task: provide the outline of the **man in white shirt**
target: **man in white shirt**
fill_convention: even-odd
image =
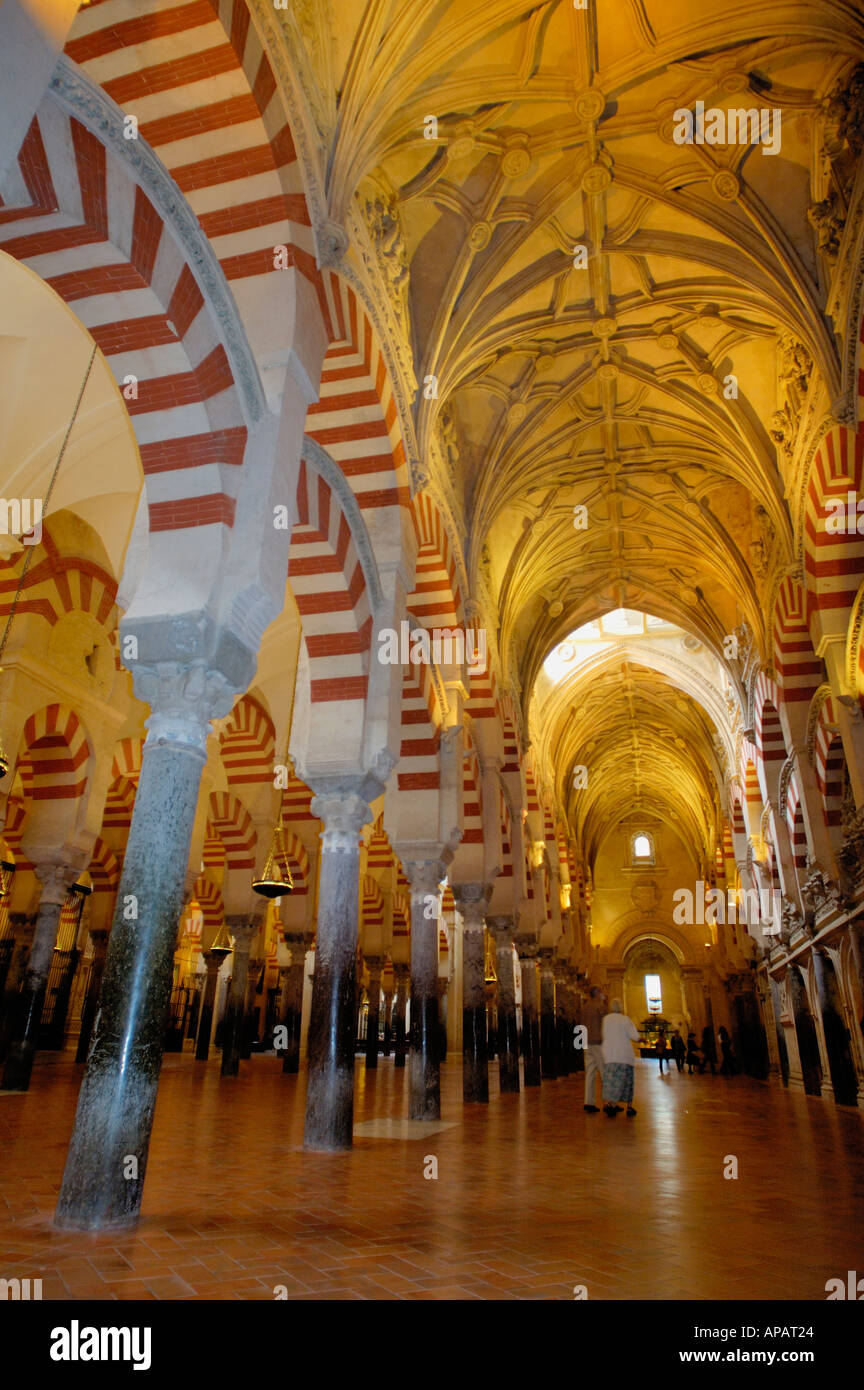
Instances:
[[[632,1044],[639,1041],[639,1034],[631,1019],[624,1014],[621,1000],[612,1000],[609,1013],[604,1017],[602,1025],[602,1042],[604,1066],[603,1079],[604,1110],[608,1116],[614,1117],[620,1108],[618,1100],[626,1103],[628,1117],[635,1116],[636,1112],[632,1104],[634,1091],[635,1061]]]

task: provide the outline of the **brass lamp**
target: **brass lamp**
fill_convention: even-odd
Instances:
[[[252,887],[257,894],[268,899],[276,899],[293,892],[294,886],[284,840],[284,831],[280,820],[275,826],[274,833],[267,859],[259,877],[253,880]]]

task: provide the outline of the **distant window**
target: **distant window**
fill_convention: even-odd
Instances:
[[[631,839],[631,863],[644,865],[654,863],[654,846],[652,837],[646,833],[641,832],[634,835]]]
[[[644,980],[647,1005],[649,1014],[662,1014],[662,998],[661,983],[659,975],[647,973]]]

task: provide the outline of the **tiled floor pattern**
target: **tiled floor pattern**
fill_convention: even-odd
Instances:
[[[637,1064],[636,1119],[584,1113],[581,1074],[514,1096],[498,1096],[494,1063],[490,1106],[462,1108],[459,1062],[443,1067],[443,1127],[406,1138],[415,1127],[379,1123],[405,1119],[407,1076],[388,1061],[368,1077],[358,1061],[355,1118],[363,1126],[349,1154],[321,1156],[302,1151],[304,1078],[283,1076],[278,1060],[260,1056],[243,1065],[240,1079],[221,1081],[218,1065],[170,1055],[163,1069],[141,1223],[134,1234],[91,1237],[55,1232],[51,1224],[81,1072],[70,1061],[40,1060],[28,1095],[0,1095],[0,1277],[42,1278],[45,1299],[272,1299],[278,1284],[294,1299],[572,1299],[575,1285],[585,1284],[590,1299],[825,1299],[825,1280],[864,1268],[864,1114],[741,1078],[659,1076],[653,1061]],[[728,1155],[738,1157],[738,1180],[723,1179]]]

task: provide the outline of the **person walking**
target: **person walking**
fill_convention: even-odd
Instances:
[[[621,1000],[612,1000],[609,1013],[602,1019],[602,1046],[604,1063],[603,1078],[604,1109],[607,1116],[614,1117],[621,1108],[619,1101],[626,1103],[626,1112],[629,1118],[637,1113],[632,1103],[634,1091],[635,1061],[632,1044],[639,1041],[639,1034],[631,1019],[624,1014]]]
[[[720,1074],[726,1076],[735,1075],[737,1068],[732,1047],[732,1040],[725,1026],[720,1026],[719,1031],[722,1059]]]
[[[694,1065],[699,1066],[699,1052],[696,1040],[695,1032],[689,1031],[687,1041],[687,1049],[686,1060],[690,1075],[693,1075]]]
[[[602,1104],[603,1072],[602,1024],[606,1009],[606,996],[597,985],[589,987],[588,997],[582,1008],[582,1022],[586,1030],[585,1055],[585,1084],[583,1109],[590,1113],[598,1113],[599,1107],[596,1103],[596,1086],[598,1079],[601,1087],[601,1099]]]
[[[683,1071],[685,1063],[686,1051],[686,1046],[678,1028],[675,1028],[670,1039],[670,1049],[679,1073]]]
[[[664,1061],[667,1061],[667,1042],[665,1029],[661,1028],[659,1031],[655,1048],[659,1063],[659,1069],[661,1076],[663,1073]]]
[[[704,1072],[706,1064],[710,1066],[711,1074],[716,1075],[715,1067],[717,1059],[716,1045],[713,1028],[707,1024],[702,1031],[701,1037],[703,1060],[700,1070]]]

